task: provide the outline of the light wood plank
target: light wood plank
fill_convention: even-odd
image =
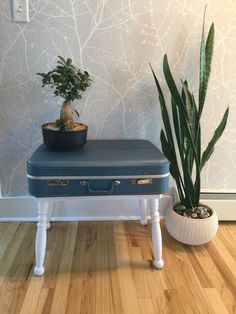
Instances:
[[[123,306],[125,310],[125,313],[130,314],[139,314],[139,309],[137,301],[137,294],[135,286],[134,276],[131,267],[130,268],[131,261],[129,249],[130,246],[136,246],[137,242],[136,241],[136,235],[131,234],[127,228],[127,225],[118,223],[114,223],[115,225],[116,242],[117,254],[117,266],[118,280],[120,288],[120,292],[123,303]]]
[[[44,277],[34,277],[32,276],[26,293],[23,304],[22,305],[19,314],[30,314],[35,313],[38,301],[43,284]]]
[[[151,296],[147,278],[147,271],[149,271],[150,267],[150,263],[142,259],[142,255],[139,247],[131,247],[133,248],[129,248],[130,254],[131,263],[131,267],[133,270],[133,274],[136,291],[136,294],[138,298],[151,298]]]
[[[235,261],[236,259],[236,233],[232,227],[231,229],[231,224],[233,223],[229,224],[221,223],[218,232],[218,238],[220,238],[224,245],[227,249],[234,259]]]
[[[50,301],[50,306],[48,309],[47,303],[48,305],[47,301],[51,299],[51,300],[53,299],[53,295],[54,293],[53,289],[42,288],[40,292],[40,294],[38,299],[37,304],[35,308],[35,313],[33,314],[50,314],[51,303]]]
[[[236,278],[233,274],[234,270],[229,268],[226,263],[224,258],[221,255],[213,243],[210,243],[209,247],[208,248],[209,255],[210,255],[213,261],[219,272],[224,279],[224,281],[227,287],[227,290],[230,290],[233,296],[235,296],[236,294]]]
[[[16,232],[19,226],[19,223],[11,224],[3,223],[1,224],[0,233],[0,260],[5,253],[12,239],[12,238]]]
[[[109,273],[108,238],[109,234],[108,233],[108,225],[105,223],[97,225],[97,238],[96,259],[97,263],[96,282],[96,313],[112,313],[111,306],[111,291]]]
[[[96,279],[96,244],[97,230],[96,223],[79,223],[78,227],[77,238],[72,268],[72,273],[66,313],[74,314],[83,313],[95,313]]]
[[[227,314],[229,313],[227,309],[221,299],[216,289],[212,288],[205,288],[204,290],[211,305],[215,314]]]
[[[0,261],[0,313],[9,313],[15,308],[16,310],[20,306],[24,299],[24,294],[26,293],[25,284],[29,283],[27,281],[32,265],[33,255],[31,250],[29,255],[28,249],[33,242],[29,238],[28,234],[32,231],[32,224],[20,224],[18,228],[15,229],[15,232],[12,236],[10,242],[8,237],[6,237],[8,244],[2,257]],[[14,230],[14,228],[9,227],[9,229]]]
[[[151,298],[139,298],[138,301],[139,310],[140,314],[155,314],[157,313],[154,308],[153,303]]]
[[[170,287],[170,291],[177,290],[179,295],[182,300],[188,300],[188,302],[183,302],[183,306],[184,312],[189,313],[204,313],[205,309],[209,307],[209,302],[205,297],[202,288],[195,272],[190,262],[184,249],[185,245],[178,242],[166,234],[164,241],[164,247],[173,248],[169,250],[168,255],[165,266],[172,270],[169,272],[165,272],[167,282]],[[213,313],[210,308],[208,313]],[[181,276],[178,275],[181,273]],[[198,302],[194,301],[197,300]]]
[[[0,313],[9,314],[29,313],[44,314],[54,313],[81,314],[108,314],[179,313],[236,313],[235,288],[235,269],[236,257],[235,253],[236,223],[226,224],[220,224],[219,231],[214,241],[206,245],[194,247],[180,244],[169,236],[162,221],[161,225],[163,236],[163,255],[165,262],[164,268],[160,270],[153,268],[152,263],[151,226],[149,222],[146,228],[133,220],[129,222],[90,222],[54,223],[52,227],[48,232],[48,241],[45,264],[46,271],[43,277],[35,277],[32,272],[34,264],[34,244],[36,228],[36,224],[27,224],[4,223],[2,231],[0,223],[0,251],[3,255],[0,259]]]
[[[210,286],[215,288],[223,301],[229,312],[230,313],[234,313],[235,307],[236,306],[235,301],[235,297],[232,293],[230,289],[228,287],[225,281],[224,275],[222,275],[217,266],[212,259],[209,253],[209,246],[212,244],[208,244],[204,246],[201,251],[198,247],[191,247],[191,250],[198,261],[201,266],[202,264],[202,271],[210,283]],[[204,256],[202,253],[204,250]],[[216,258],[217,260],[217,256],[216,254]],[[197,274],[198,276],[198,272],[197,270]],[[205,288],[205,286],[202,287]]]
[[[76,242],[76,238],[78,223],[69,223],[66,228],[64,238],[65,236],[65,242],[63,248],[62,255],[60,261],[59,272],[62,276],[57,277],[57,280],[51,308],[51,313],[56,314],[60,313],[61,314],[66,313],[66,309],[70,285],[71,273],[72,261],[73,263],[74,250]]]
[[[224,262],[225,264],[228,268],[230,272],[231,276],[235,278],[235,283],[236,281],[236,262],[235,260],[228,250],[225,245],[220,239],[219,237],[216,237],[212,243],[214,243],[214,247],[217,248],[217,251],[219,255]],[[236,290],[236,286],[235,284],[235,288]]]

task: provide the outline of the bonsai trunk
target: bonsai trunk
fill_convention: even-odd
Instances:
[[[62,104],[60,112],[60,118],[54,122],[50,123],[47,124],[47,128],[55,130],[66,131],[81,131],[87,129],[87,127],[85,124],[79,123],[74,121],[73,116],[73,110],[71,107],[71,103],[70,101],[66,101]]]
[[[69,131],[73,129],[74,127],[73,110],[72,112],[71,104],[69,101],[65,101],[62,106],[60,112],[60,118],[57,122],[57,125],[60,127],[65,127],[65,129]]]

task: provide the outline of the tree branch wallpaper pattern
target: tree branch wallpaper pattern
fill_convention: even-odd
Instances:
[[[167,53],[171,68],[175,78],[183,79],[187,77],[191,84],[191,88],[197,95],[198,87],[198,70],[201,27],[205,1],[153,0],[108,0],[63,0],[59,2],[54,0],[29,0],[30,12],[30,23],[13,23],[11,16],[11,0],[1,0],[0,5],[0,137],[0,179],[2,196],[10,196],[27,195],[26,161],[37,146],[42,143],[40,124],[57,119],[61,100],[53,97],[50,89],[41,88],[40,78],[36,76],[36,72],[45,72],[54,66],[58,55],[72,58],[75,64],[85,69],[90,73],[93,83],[82,99],[75,103],[81,114],[81,121],[89,125],[88,138],[140,138],[150,140],[160,148],[159,134],[162,125],[157,93],[149,66],[151,63],[162,84],[168,98],[162,71],[163,54]],[[203,131],[204,136],[203,147],[207,144],[226,107],[230,104],[230,115],[228,124],[211,160],[206,166],[202,176],[203,188],[236,188],[236,61],[236,4],[234,0],[208,0],[206,23],[208,27],[213,20],[216,28],[215,50],[212,75],[210,81],[205,110],[203,114]]]

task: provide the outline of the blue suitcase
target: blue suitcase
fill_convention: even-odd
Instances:
[[[168,191],[169,171],[169,163],[164,156],[151,142],[144,140],[89,140],[83,148],[72,151],[53,151],[48,149],[43,145],[39,146],[27,162],[27,172],[29,193],[36,197],[53,197],[76,196],[115,195],[152,195],[161,194]]]

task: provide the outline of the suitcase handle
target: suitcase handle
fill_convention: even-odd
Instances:
[[[112,193],[114,191],[114,187],[120,184],[120,181],[116,180],[115,180],[111,182],[111,185],[109,189],[105,190],[96,189],[92,189],[89,182],[87,181],[82,181],[79,183],[83,186],[87,186],[88,191],[91,193]]]

